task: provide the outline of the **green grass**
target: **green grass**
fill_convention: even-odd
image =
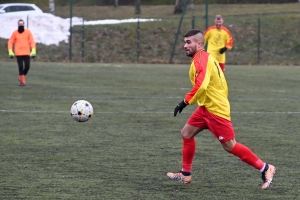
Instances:
[[[0,62],[0,95],[1,133],[0,148],[1,156],[0,171],[1,175],[0,188],[1,199],[73,199],[187,199],[238,200],[262,199],[283,200],[300,198],[299,181],[299,158],[300,150],[297,146],[300,140],[299,129],[299,93],[300,68],[288,66],[227,66],[226,75],[229,87],[229,97],[231,102],[232,120],[237,136],[238,141],[248,146],[262,159],[275,165],[278,169],[270,190],[262,191],[259,185],[261,181],[259,172],[224,151],[219,143],[208,130],[196,136],[197,148],[193,169],[193,183],[185,187],[178,182],[169,180],[166,176],[166,172],[180,170],[181,158],[181,143],[180,130],[197,105],[189,106],[174,119],[173,109],[191,87],[188,78],[188,65],[96,64],[64,63],[51,63],[33,62],[27,78],[27,87],[18,86],[17,75],[17,67],[15,62]],[[94,115],[88,122],[78,123],[71,118],[69,111],[72,103],[80,99],[88,100],[94,106]]]
[[[112,6],[73,6],[73,16],[84,17],[88,20],[111,19],[117,19],[138,18],[136,17],[145,18],[170,18],[179,17],[182,15],[174,15],[174,5],[150,6],[145,6],[141,5],[141,14],[135,14],[134,6],[120,6],[116,8]],[[298,12],[300,5],[297,3],[286,3],[284,4],[210,4],[208,8],[209,16],[213,19],[216,14],[221,14],[225,16],[230,15],[251,15],[255,14],[260,15],[271,14],[271,13],[275,14],[289,12]],[[187,10],[186,16],[205,17],[205,4],[195,4],[194,9],[192,10]],[[66,18],[70,17],[70,6],[63,6],[61,7],[56,7],[55,13],[59,16]],[[43,8],[44,12],[48,12],[48,8]]]

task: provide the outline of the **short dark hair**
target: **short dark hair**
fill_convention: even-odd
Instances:
[[[184,37],[188,37],[193,36],[199,33],[203,34],[202,33],[200,30],[194,29],[190,29],[192,30],[187,31],[184,36]]]
[[[23,22],[25,25],[25,23],[23,19],[19,19],[18,22],[19,24],[19,22]]]

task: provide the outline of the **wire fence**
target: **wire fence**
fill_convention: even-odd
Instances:
[[[72,52],[77,54],[74,57],[74,61],[96,62],[129,62],[152,63],[185,63],[189,62],[183,50],[183,36],[186,31],[193,28],[199,29],[205,32],[205,19],[198,17],[184,17],[179,31],[179,19],[178,18],[166,18],[153,22],[149,22],[145,23],[138,21],[132,24],[128,24],[97,26],[93,27],[89,26],[75,27],[73,42],[74,46]],[[227,64],[237,64],[296,65],[300,65],[300,41],[298,38],[299,33],[300,17],[300,13],[284,13],[279,16],[263,15],[224,16],[226,22],[224,25],[230,30],[234,40],[233,50],[227,52]],[[209,25],[213,25],[213,16],[209,20]],[[87,35],[94,38],[84,38],[83,35]]]
[[[204,32],[206,28],[206,19],[202,17],[189,16],[182,18],[182,25],[179,27],[180,18],[176,15],[169,18],[156,19],[155,21],[145,22],[138,20],[134,23],[128,23],[109,25],[87,25],[84,23],[73,27],[72,40],[72,45],[70,50],[70,44],[62,41],[59,46],[53,45],[48,46],[37,43],[38,54],[36,61],[65,62],[87,62],[110,63],[188,63],[189,61],[185,55],[183,48],[183,36],[186,31],[193,28],[199,29]],[[248,65],[300,65],[300,41],[298,37],[300,34],[300,12],[293,13],[284,13],[268,15],[264,14],[256,15],[223,15],[225,21],[224,25],[230,30],[234,40],[233,49],[226,52],[227,64]],[[3,56],[2,60],[8,59],[6,50],[7,40],[1,40],[0,42],[3,47]],[[209,16],[208,25],[213,25],[214,16]]]

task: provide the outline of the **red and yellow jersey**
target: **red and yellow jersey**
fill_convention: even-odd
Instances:
[[[193,86],[190,92],[186,94],[184,101],[189,104],[193,104],[197,102],[199,106],[205,106],[207,110],[216,115],[224,118],[230,121],[230,106],[228,98],[228,89],[227,82],[217,60],[212,56],[208,53],[203,50],[199,50],[193,57],[189,72],[189,77]]]
[[[36,44],[34,39],[30,30],[26,29],[23,31],[25,32],[19,33],[17,30],[13,32],[8,42],[8,51],[11,50],[13,50],[16,56],[29,55],[30,55],[31,49],[36,49]]]
[[[204,45],[208,44],[207,45],[207,52],[211,54],[217,59],[219,63],[225,63],[226,59],[225,54],[226,53],[220,54],[219,50],[224,47],[227,47],[228,50],[232,49],[233,43],[233,39],[231,34],[229,30],[223,26],[222,27],[221,29],[218,29],[215,25],[210,27],[204,32],[204,38],[205,42]]]

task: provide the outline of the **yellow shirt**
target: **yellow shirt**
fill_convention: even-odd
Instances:
[[[187,93],[184,100],[189,104],[193,104],[197,102],[199,106],[205,106],[207,110],[216,115],[224,118],[230,121],[230,106],[228,98],[228,89],[227,82],[217,60],[212,56],[208,53],[203,50],[199,50],[193,57],[189,72],[189,77],[193,87],[190,92]]]
[[[217,59],[219,63],[225,63],[226,59],[225,54],[226,53],[220,54],[219,50],[224,47],[227,47],[228,50],[232,49],[233,43],[233,39],[229,30],[223,26],[221,27],[223,28],[219,29],[215,26],[210,26],[204,33],[204,38],[205,42],[204,45],[208,44],[207,45],[207,52],[211,54]]]

